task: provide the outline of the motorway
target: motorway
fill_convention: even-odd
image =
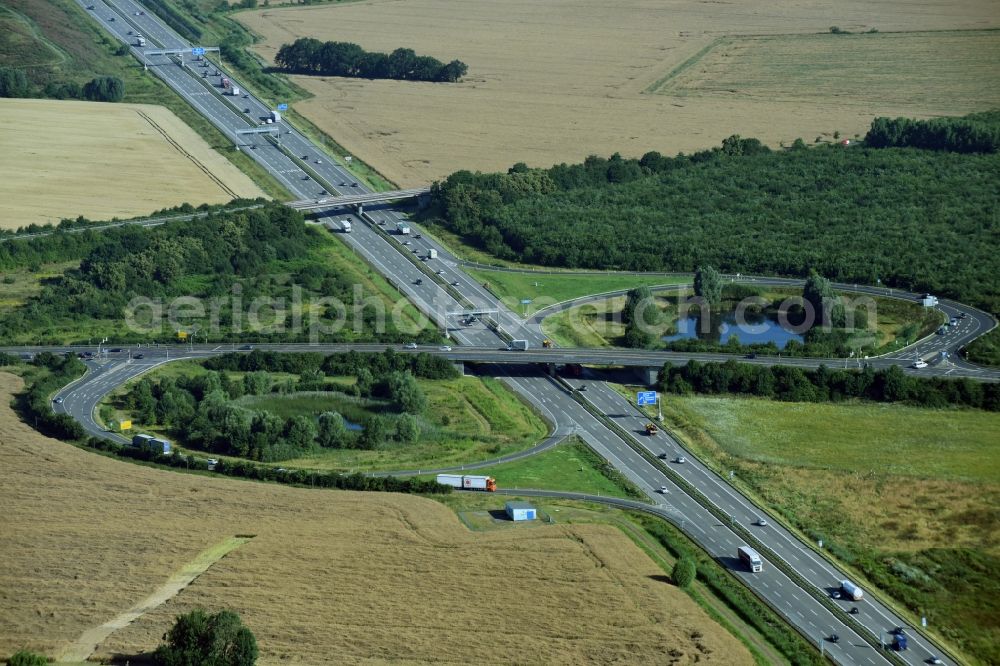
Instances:
[[[641,418],[628,401],[602,384],[589,382],[585,393],[541,373],[518,374],[499,364],[497,370],[508,384],[536,406],[552,425],[554,438],[575,433],[647,493],[652,502],[680,522],[685,531],[814,642],[821,645],[835,662],[845,664],[880,664],[892,662],[850,628],[841,612],[833,612],[819,598],[846,576],[781,527],[770,527],[762,535],[770,549],[809,583],[802,587],[769,561],[760,575],[744,572],[734,563],[736,547],[745,543],[735,528],[765,513],[692,457],[677,471],[736,525],[718,521],[705,507],[674,484],[658,463],[650,462],[635,446],[676,451],[678,445],[664,435],[650,438],[633,434],[631,446],[579,403],[582,392],[596,409],[634,433]],[[505,336],[530,340],[537,347],[542,341],[541,331],[497,304],[495,297],[460,269],[460,261],[431,239],[388,237],[379,223],[391,230],[404,217],[392,210],[378,209],[353,218],[355,231],[337,235],[391,281],[457,343],[479,348],[483,361],[508,362],[514,352],[499,352]],[[289,125],[280,122],[282,150],[269,141],[254,139],[257,148],[249,148],[235,131],[257,126],[270,109],[255,97],[222,97],[218,83],[226,73],[213,65],[203,67],[188,58],[144,55],[133,47],[136,56],[149,62],[151,70],[250,155],[298,199],[367,191],[355,178]],[[63,402],[56,408],[77,417],[87,426],[99,398],[129,378],[167,361],[168,349],[143,349],[144,359],[113,358],[89,363],[88,375],[58,393]],[[153,47],[187,49],[189,45],[133,0],[109,0],[95,4],[90,14],[122,42],[134,43],[128,32],[141,32]],[[872,637],[906,622],[876,601],[866,598],[857,617]],[[504,336],[485,326],[454,327],[447,313],[469,308],[498,308],[497,323]],[[914,665],[941,651],[911,630],[911,650],[898,658]],[[544,350],[542,363],[569,353],[579,363],[580,351]],[[423,256],[430,247],[438,250],[438,259],[415,262],[400,252]],[[588,350],[587,354],[623,356],[618,350]],[[190,357],[227,351],[190,349]],[[636,363],[657,366],[663,361],[651,356]],[[842,638],[837,644],[822,639],[833,632]],[[795,364],[817,363],[816,359],[795,359]]]

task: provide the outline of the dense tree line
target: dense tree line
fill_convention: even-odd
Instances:
[[[175,297],[198,297],[204,315],[190,321],[203,332],[211,332],[216,339],[256,341],[266,337],[297,341],[377,339],[399,342],[412,339],[435,341],[438,334],[429,327],[415,335],[399,331],[393,318],[366,304],[367,292],[359,291],[349,274],[327,264],[322,247],[327,241],[319,231],[306,227],[300,214],[275,203],[253,210],[223,211],[187,221],[174,221],[155,228],[124,226],[93,233],[55,234],[41,238],[0,242],[0,267],[32,265],[84,254],[79,267],[45,283],[40,293],[19,307],[0,315],[0,334],[8,337],[57,327],[72,328],[98,320],[123,322],[129,315],[128,305],[138,296],[164,304],[160,316],[151,308],[136,308],[134,320],[142,326],[116,328],[115,342],[162,340],[176,333],[167,316]],[[330,299],[324,307],[296,318],[296,297],[307,306],[310,298]],[[264,297],[277,309],[263,308],[256,319],[248,318],[254,302]]]
[[[140,380],[124,398],[123,404],[142,425],[162,424],[187,446],[213,452],[270,462],[301,456],[318,448],[378,449],[391,442],[410,443],[420,436],[420,416],[427,408],[427,400],[411,369],[426,377],[452,377],[457,371],[428,355],[406,356],[390,351],[382,354],[344,355],[337,359],[316,354],[273,354],[266,352],[227,356],[208,360],[206,367],[237,369],[245,373],[239,380],[220,370],[191,377]],[[233,402],[243,397],[279,393],[334,390],[358,397],[381,400],[381,409],[364,420],[360,433],[350,430],[342,414],[327,411],[314,418],[302,415],[282,418],[264,409],[251,409]],[[356,381],[352,386],[331,385],[323,380],[328,375],[354,374]],[[297,381],[275,382],[270,372],[298,373]]]
[[[66,414],[57,414],[52,410],[51,396],[62,387],[83,375],[86,369],[85,365],[73,354],[54,354],[50,352],[43,352],[35,355],[32,364],[45,370],[30,386],[28,390],[18,395],[15,400],[15,408],[22,416],[27,423],[31,424],[42,434],[58,439],[71,440],[81,439],[85,434],[83,427],[76,421]],[[5,363],[0,358],[0,365]],[[8,357],[7,362],[14,360]]]
[[[37,97],[59,99],[85,99],[91,101],[116,102],[123,100],[125,92],[125,85],[123,80],[117,77],[109,76],[98,76],[81,86],[73,81],[48,81],[43,84],[34,82],[21,68],[0,67],[0,98],[30,98]]]
[[[589,157],[582,163],[534,170],[518,163],[506,173],[457,172],[432,187],[432,207],[425,213],[427,221],[440,224],[473,245],[503,259],[559,267],[632,270],[689,271],[708,264],[723,272],[806,277],[812,268],[833,281],[883,285],[945,295],[995,311],[1000,303],[996,275],[1000,269],[1000,220],[994,212],[1000,194],[1000,156],[926,151],[906,148],[877,149],[832,146],[771,152],[754,141],[731,137],[721,148],[668,158],[652,151],[639,159]]]
[[[860,399],[881,402],[903,402],[924,407],[961,406],[1000,412],[1000,384],[977,382],[966,378],[916,377],[908,375],[897,366],[876,370],[870,367],[859,371],[832,369],[822,366],[814,370],[790,366],[761,366],[728,361],[723,363],[691,361],[682,367],[666,363],[659,374],[658,385],[661,391],[680,394],[738,394],[759,396],[783,401],[820,402]]]
[[[865,144],[876,148],[895,147],[907,147],[964,153],[996,153],[1000,148],[1000,110],[970,115],[960,118],[937,118],[925,120],[880,117],[875,119],[865,138]]]
[[[279,49],[275,59],[277,66],[293,73],[365,78],[444,82],[455,82],[467,73],[467,65],[456,59],[446,64],[430,56],[418,56],[412,49],[398,48],[389,54],[366,51],[355,43],[330,41],[324,42],[311,38],[300,38],[289,44],[285,44]]]

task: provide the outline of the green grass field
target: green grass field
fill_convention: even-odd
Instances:
[[[931,629],[967,656],[969,663],[998,663],[1000,659],[1000,584],[994,573],[1000,568],[1000,414],[966,410],[926,410],[897,405],[779,403],[756,399],[668,396],[663,405],[668,426],[697,454],[720,472],[735,471],[736,484],[776,511],[811,540],[822,539],[827,550],[856,571],[864,583],[885,591],[909,610],[911,621],[930,612]]]
[[[967,348],[967,357],[969,361],[987,366],[1000,367],[1000,326],[974,341]]]
[[[930,410],[887,404],[836,404],[782,403],[763,400],[670,396],[664,401],[689,423],[706,431],[730,455],[756,462],[828,470],[841,473],[862,474],[871,473],[1000,484],[1000,414],[980,411]]]
[[[505,489],[523,489],[527,488],[578,492],[617,497],[635,497],[642,494],[605,463],[601,458],[582,442],[574,437],[543,453],[513,462],[477,470],[473,473],[492,476],[497,479],[498,487]]]
[[[520,272],[496,271],[481,269],[470,269],[466,271],[481,283],[488,283],[491,290],[500,297],[514,312],[531,314],[546,306],[584,296],[643,286],[671,285],[689,283],[692,278],[667,276],[645,275],[574,273],[570,272],[537,274],[530,271]],[[533,303],[526,305],[519,304],[522,299],[531,299]]]

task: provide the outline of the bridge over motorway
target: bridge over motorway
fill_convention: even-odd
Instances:
[[[418,197],[429,193],[430,187],[422,187],[402,190],[333,196],[287,202],[287,206],[300,211],[306,211],[339,207],[346,207],[408,199]]]

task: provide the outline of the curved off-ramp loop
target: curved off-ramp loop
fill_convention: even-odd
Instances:
[[[56,657],[56,661],[75,662],[86,661],[96,650],[98,646],[114,632],[127,626],[143,615],[155,609],[176,595],[227,554],[250,540],[251,536],[234,536],[200,553],[197,557],[171,576],[166,582],[147,597],[131,608],[99,626],[87,630],[75,641],[61,650]]]

